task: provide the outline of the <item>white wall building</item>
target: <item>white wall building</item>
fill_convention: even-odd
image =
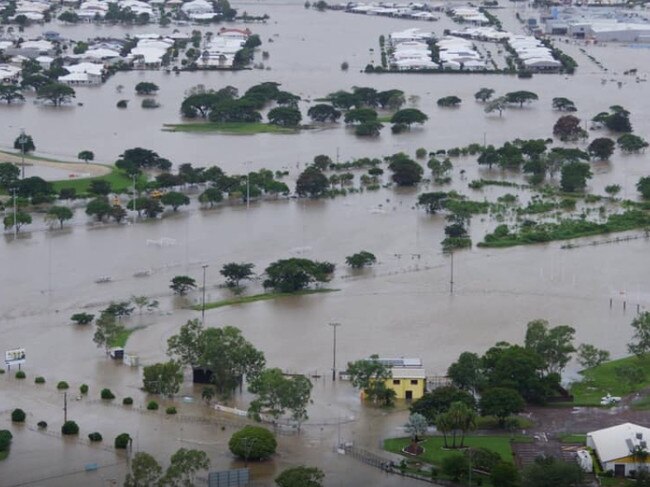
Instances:
[[[650,438],[650,429],[631,423],[625,423],[620,425],[591,432],[587,434],[587,446],[592,448],[598,457],[605,472],[612,470],[616,476],[627,476],[643,467],[648,468],[650,461],[650,456],[642,460],[633,456],[632,452],[636,449],[642,449],[647,451],[647,442]]]

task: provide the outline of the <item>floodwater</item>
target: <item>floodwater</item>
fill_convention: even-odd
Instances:
[[[125,475],[127,458],[111,449],[113,437],[127,431],[134,437],[134,449],[153,453],[162,463],[180,446],[207,450],[214,471],[239,466],[226,449],[228,438],[241,423],[236,418],[218,415],[200,402],[200,390],[186,382],[183,392],[192,402],[177,399],[178,417],[142,411],[148,399],[140,390],[139,370],[111,362],[92,342],[92,329],[72,326],[68,316],[82,309],[93,313],[110,301],[145,294],[161,301],[161,310],[132,317],[128,326],[145,326],[131,335],[126,349],[146,364],[165,359],[166,340],[187,320],[201,315],[183,308],[201,298],[198,292],[185,299],[170,296],[169,279],[186,273],[201,281],[201,265],[207,264],[207,301],[226,297],[217,271],[226,261],[254,262],[259,273],[273,260],[298,255],[337,263],[338,271],[329,285],[335,292],[207,310],[207,326],[235,325],[266,355],[269,366],[316,375],[310,418],[300,435],[280,435],[277,458],[252,468],[258,485],[267,485],[286,465],[313,464],[325,470],[327,485],[410,485],[334,452],[334,446],[340,439],[376,450],[384,437],[399,435],[407,414],[402,403],[394,413],[363,407],[349,383],[331,383],[332,330],[328,323],[338,321],[337,368],[371,354],[421,357],[429,375],[443,375],[449,363],[465,350],[481,352],[499,340],[522,341],[527,321],[539,318],[576,327],[576,343],[587,342],[623,356],[636,306],[649,305],[647,240],[563,250],[560,243],[500,250],[480,248],[454,253],[453,290],[450,294],[451,260],[440,251],[445,219],[412,208],[418,191],[385,189],[325,201],[280,200],[202,210],[193,205],[158,221],[121,225],[92,224],[80,208],[64,230],[49,230],[40,217],[15,240],[10,233],[0,239],[0,327],[0,348],[26,347],[28,380],[16,381],[11,373],[0,377],[0,428],[9,427],[15,433],[10,457],[0,464],[0,485],[104,485]],[[0,109],[1,145],[10,146],[20,127],[26,127],[42,154],[72,159],[81,149],[93,150],[100,161],[111,161],[127,147],[141,146],[153,149],[176,163],[219,164],[228,172],[243,171],[246,160],[257,168],[290,169],[289,183],[315,154],[324,153],[344,159],[450,147],[483,141],[498,144],[516,137],[548,137],[558,115],[550,110],[552,96],[573,98],[585,119],[615,103],[630,109],[636,133],[648,136],[650,123],[643,115],[650,107],[646,85],[620,73],[627,68],[648,66],[648,51],[619,47],[588,47],[589,51],[611,69],[605,74],[573,45],[562,46],[580,62],[579,73],[573,77],[537,76],[530,80],[494,75],[366,75],[358,72],[374,56],[378,35],[415,25],[441,32],[450,22],[420,23],[331,12],[305,11],[301,3],[237,5],[251,13],[270,13],[272,22],[252,28],[262,34],[272,70],[231,73],[120,73],[102,87],[77,90],[80,106],[57,109],[28,104]],[[161,132],[162,123],[179,122],[178,108],[186,89],[199,83],[216,88],[231,84],[243,90],[259,81],[280,81],[284,88],[311,99],[342,88],[363,84],[382,89],[397,87],[420,98],[418,106],[431,117],[425,127],[394,137],[387,127],[378,140],[359,140],[342,127],[291,135],[233,136]],[[645,157],[615,155],[610,163],[595,164],[591,190],[599,194],[607,184],[621,184],[623,196],[635,198],[635,182],[647,173]],[[501,93],[524,88],[539,93],[540,102],[499,115],[485,115],[472,94],[484,85]],[[103,447],[58,438],[64,400],[54,384],[66,379],[74,392],[82,382],[91,385],[90,397],[78,401],[70,392],[68,416],[81,424],[81,439],[94,430],[104,434]],[[478,177],[494,179],[512,175],[480,169],[471,157],[455,161],[452,187],[476,199],[494,200],[509,188],[467,189],[467,182]],[[142,110],[130,91],[143,78],[160,84],[160,110]],[[370,271],[350,272],[344,266],[344,257],[362,249],[374,252],[380,263]],[[453,93],[465,100],[460,110],[437,109],[436,98]],[[29,412],[27,427],[9,426],[8,411],[18,406]],[[476,243],[495,222],[477,216],[470,227]],[[116,405],[104,405],[96,398],[104,386],[116,392]],[[91,26],[58,29],[69,37],[88,38]],[[517,28],[513,9],[499,11],[505,27]],[[119,98],[132,98],[127,111],[114,108]],[[102,34],[117,35],[137,29],[104,28]],[[38,420],[48,421],[50,434],[35,430]],[[233,404],[245,409],[248,395],[234,397]],[[126,395],[136,400],[131,410],[119,404]],[[96,472],[82,472],[89,462],[102,467]],[[47,385],[32,384],[36,375],[46,376]],[[349,61],[350,72],[339,72],[340,62]],[[260,282],[254,282],[249,292],[259,291]],[[106,275],[112,282],[94,283]],[[133,276],[147,270],[148,277]]]

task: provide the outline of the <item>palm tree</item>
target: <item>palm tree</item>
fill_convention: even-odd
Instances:
[[[436,416],[435,420],[435,424],[438,431],[443,434],[444,448],[448,448],[447,434],[451,431],[451,424],[449,419],[449,415],[446,413],[441,413]]]
[[[463,448],[465,433],[468,431],[476,427],[476,413],[468,407],[465,403],[459,402],[454,402],[451,405],[447,413],[452,431],[453,435],[452,448],[456,448],[456,436],[459,431],[461,435],[459,448]]]

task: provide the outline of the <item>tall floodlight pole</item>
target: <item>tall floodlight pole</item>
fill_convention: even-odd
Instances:
[[[246,193],[247,191],[246,198],[246,206],[247,210],[249,209],[250,205],[250,169],[251,161],[247,161],[246,164],[247,168],[246,185]]]
[[[132,175],[133,187],[133,211],[136,211],[136,198],[137,200],[136,191],[136,174],[134,174]]]
[[[14,234],[14,238],[17,238],[18,227],[17,224],[17,215],[16,194],[16,188],[12,188],[13,194],[13,214]]]
[[[451,262],[450,263],[450,294],[453,294],[454,282],[454,259],[453,261],[454,254],[452,250],[450,253]]]
[[[19,141],[21,148],[21,166],[22,164],[21,171],[21,179],[25,179],[25,164],[24,157],[25,151],[26,135],[24,129],[21,129],[21,132],[19,137]]]
[[[336,382],[336,343],[337,345],[336,338],[336,328],[342,325],[339,323],[329,323],[329,324],[333,329],[333,355],[332,376],[332,380]]]
[[[202,296],[202,300],[201,315],[202,325],[204,325],[205,311],[205,300],[206,278],[206,269],[210,266],[206,264],[205,263],[202,267],[203,271],[203,279]]]

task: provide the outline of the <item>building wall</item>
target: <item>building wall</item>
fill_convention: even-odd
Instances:
[[[631,456],[626,457],[610,461],[602,464],[604,471],[613,470],[611,471],[616,471],[615,465],[625,465],[625,475],[628,476],[633,471],[638,471],[640,467],[645,466],[645,468],[648,468],[649,460],[644,463],[639,463]]]
[[[397,399],[407,399],[407,391],[412,392],[412,399],[419,399],[424,395],[425,389],[425,379],[413,379],[405,378],[407,379],[392,378],[386,380],[385,383],[386,387],[395,391]]]

